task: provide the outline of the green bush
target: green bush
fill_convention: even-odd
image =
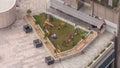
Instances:
[[[105,50],[104,48],[100,53],[102,54]]]
[[[48,36],[48,35],[45,31],[44,38],[45,40]]]
[[[73,41],[72,46],[75,46],[77,44],[74,42]]]
[[[29,8],[27,11],[28,14],[31,14],[32,12]]]
[[[109,47],[112,43],[111,42],[106,46]]]
[[[93,62],[92,60],[88,65],[88,68]]]
[[[85,36],[82,36],[82,39],[85,39]]]
[[[57,55],[58,51],[57,49],[56,49],[54,49],[54,53],[56,53]]]
[[[94,59],[95,60],[101,55],[97,55]]]

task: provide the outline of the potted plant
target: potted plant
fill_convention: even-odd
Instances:
[[[27,11],[28,16],[29,15],[33,12],[29,9]]]

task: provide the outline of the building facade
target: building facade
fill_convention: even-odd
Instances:
[[[102,18],[110,21],[116,24],[118,23],[120,18],[119,17],[119,12],[120,8],[119,4],[119,0],[94,0],[94,4],[92,4],[93,6],[92,5],[93,11],[93,15],[98,16]]]
[[[80,11],[76,9],[72,9],[74,8],[67,5],[63,3],[65,2],[62,0],[64,2],[60,2],[57,0],[51,0],[51,3],[50,7],[53,11],[53,14],[55,14],[55,11],[61,12],[61,16],[63,12],[63,15],[65,15],[65,14],[71,17],[73,17],[80,20],[85,21],[85,23],[88,23],[86,24],[97,26],[98,29],[100,29],[103,23],[100,19],[99,21],[98,19],[84,13],[83,13]],[[102,51],[101,49],[100,51],[96,56],[92,55],[93,58],[94,56],[93,60],[90,60],[88,64],[88,65],[83,66],[86,68],[114,68],[115,53],[114,50],[115,52],[114,43],[115,42],[111,42],[111,39],[108,44],[106,43],[100,45],[103,46],[105,44],[107,44]],[[106,29],[106,33],[108,30],[110,28],[112,29],[112,27],[109,27],[109,28],[107,28]],[[49,12],[52,13],[52,11]],[[70,0],[66,0],[68,1]],[[75,2],[74,4],[76,4]],[[103,11],[102,9],[101,11]],[[111,14],[110,12],[109,14]],[[101,43],[103,43],[102,41]],[[92,46],[91,47],[92,49]]]
[[[104,52],[102,55],[98,55],[101,56],[96,60],[95,61],[96,57],[93,61],[93,63],[88,67],[91,68],[114,68],[115,58],[115,53],[114,44],[110,44],[113,45],[107,49],[109,50],[103,49],[100,53]],[[105,50],[106,50],[107,51],[105,51]]]
[[[73,8],[78,10],[79,8],[80,10],[81,6],[83,6],[83,4],[81,0],[63,0],[65,4]]]

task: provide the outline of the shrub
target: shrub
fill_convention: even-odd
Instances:
[[[111,42],[106,46],[109,47],[112,43]]]
[[[100,53],[102,54],[105,50],[104,48]]]
[[[95,60],[101,55],[97,55],[94,59]]]
[[[82,36],[82,39],[85,39],[85,36]]]
[[[48,36],[48,35],[45,31],[44,38],[45,40]]]
[[[77,44],[74,42],[72,42],[72,46],[75,46]]]
[[[93,62],[92,60],[88,65],[88,68]]]
[[[54,49],[54,53],[56,53],[57,55],[58,50],[56,49]]]
[[[27,11],[28,14],[31,14],[32,12],[29,8]]]

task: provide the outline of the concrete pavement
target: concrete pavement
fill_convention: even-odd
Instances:
[[[49,55],[46,51],[44,47],[37,49],[34,47],[32,41],[33,43],[33,40],[38,38],[37,34],[35,32],[29,33],[31,34],[26,34],[23,30],[23,25],[27,24],[26,21],[22,20],[18,20],[16,23],[9,27],[4,29],[1,29],[0,32],[1,39],[0,40],[0,68],[40,68],[38,67],[46,68],[50,68],[45,64],[44,60],[44,56],[45,57]]]

